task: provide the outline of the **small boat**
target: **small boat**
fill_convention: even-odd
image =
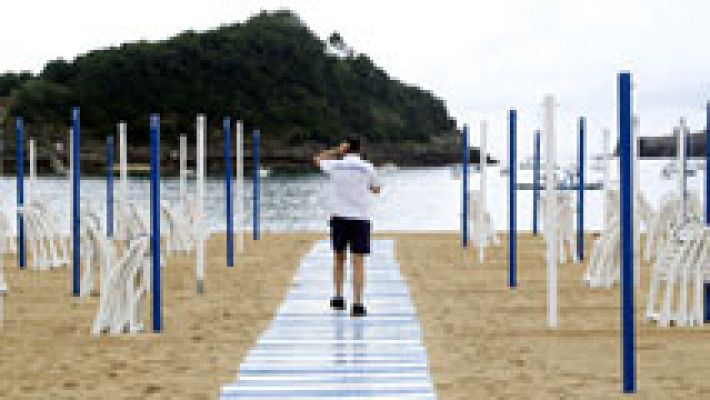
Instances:
[[[259,170],[259,174],[260,178],[266,178],[271,174],[271,170],[267,168],[261,167]]]
[[[578,185],[575,183],[570,185],[569,182],[558,182],[556,188],[560,191],[573,191],[578,189]],[[585,182],[584,190],[602,190],[604,186],[602,182]],[[516,188],[518,190],[534,190],[533,183],[529,182],[520,182],[522,183],[517,183]],[[542,191],[546,191],[546,186],[544,182],[541,182],[538,187],[538,190]]]
[[[668,180],[674,177],[678,172],[677,163],[672,161],[663,166],[660,174],[663,179]],[[687,164],[686,168],[686,177],[692,177],[696,175],[698,165],[694,166],[690,164]]]
[[[556,174],[557,190],[564,191],[578,190],[579,186],[578,176],[575,170],[569,168],[557,172]],[[584,190],[599,190],[603,189],[603,182],[593,182],[585,181]],[[533,190],[534,188],[533,182],[519,182],[515,185],[517,190]],[[546,175],[542,173],[539,180],[538,189],[542,191],[546,190]]]
[[[462,166],[461,164],[451,165],[451,174],[452,178],[456,180],[461,179],[462,171]],[[478,164],[469,164],[469,174],[474,173],[479,173],[480,171],[480,165]]]
[[[519,164],[519,170],[533,170],[534,168],[534,161],[533,157],[529,157]]]
[[[598,154],[591,157],[590,169],[595,172],[603,172],[605,168],[607,159],[604,154]]]
[[[677,168],[675,167],[675,163],[668,163],[662,167],[660,174],[663,179],[667,180],[672,178],[677,172]]]
[[[399,170],[399,169],[394,163],[388,162],[383,164],[378,168],[378,171],[382,173],[387,174],[393,173]]]

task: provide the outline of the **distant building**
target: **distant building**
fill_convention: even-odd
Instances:
[[[639,156],[642,158],[673,158],[677,156],[677,140],[675,135],[667,135],[669,136],[647,137],[640,137]],[[705,158],[706,150],[706,131],[691,133],[688,137],[687,143],[688,147],[687,153],[689,158]]]

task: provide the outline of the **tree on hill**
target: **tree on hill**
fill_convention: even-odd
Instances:
[[[328,53],[328,45],[347,46],[340,35],[331,35],[328,43],[321,40],[291,11],[261,12],[244,23],[235,23],[204,32],[186,31],[167,40],[156,42],[141,41],[89,52],[72,61],[58,60],[49,61],[39,75],[23,74],[0,74],[0,97],[10,96],[12,113],[24,116],[28,124],[58,127],[67,126],[70,106],[81,106],[83,136],[101,138],[114,130],[116,121],[127,120],[135,132],[147,132],[148,113],[160,112],[166,136],[193,131],[195,113],[206,113],[212,127],[219,127],[222,115],[231,115],[287,144],[296,144],[306,141],[332,142],[350,134],[359,134],[372,142],[428,141],[431,136],[452,132],[455,128],[443,101],[428,92],[392,79],[365,55],[352,52],[344,58]]]
[[[0,74],[0,97],[8,97],[25,82],[33,78],[33,75],[29,72],[25,71],[25,72],[16,73],[12,72],[4,74]]]

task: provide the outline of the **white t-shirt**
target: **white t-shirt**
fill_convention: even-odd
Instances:
[[[374,167],[370,162],[363,160],[357,154],[347,154],[340,160],[320,160],[319,168],[330,176],[331,183],[330,208],[332,216],[362,220],[370,220],[369,203],[371,192],[370,187],[380,187]]]

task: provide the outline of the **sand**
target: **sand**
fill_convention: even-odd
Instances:
[[[476,250],[463,251],[456,234],[416,235],[398,235],[397,251],[403,274],[409,283],[423,327],[424,341],[428,351],[432,375],[439,399],[505,399],[509,398],[554,399],[561,398],[606,399],[622,397],[620,374],[619,290],[589,289],[581,284],[583,265],[570,263],[559,267],[560,329],[553,330],[546,328],[546,270],[542,240],[525,234],[519,238],[519,283],[517,291],[507,289],[507,240],[497,250],[490,249],[487,263],[479,264]],[[642,320],[645,307],[649,268],[642,268],[642,284],[636,298],[638,321],[638,399],[691,399],[710,398],[710,331],[706,328],[659,328]]]
[[[93,337],[90,332],[99,297],[77,299],[70,296],[70,275],[66,268],[50,271],[18,270],[14,257],[6,257],[5,271],[9,289],[5,304],[5,323],[0,335],[0,398],[15,399],[215,399],[218,395],[221,385],[233,381],[241,359],[255,343],[283,299],[300,257],[311,247],[313,239],[323,235],[267,235],[257,242],[246,240],[246,255],[237,258],[237,265],[231,271],[225,267],[224,236],[213,236],[207,247],[206,294],[195,294],[194,255],[172,257],[163,271],[164,315],[164,333],[156,334]],[[149,328],[150,313],[144,321]]]
[[[301,257],[322,234],[267,234],[257,243],[247,240],[247,251],[232,271],[224,266],[224,237],[216,236],[208,244],[206,294],[196,295],[193,256],[173,256],[164,271],[165,331],[161,334],[95,338],[89,333],[99,298],[75,299],[70,296],[68,269],[43,272],[17,270],[13,257],[7,257],[5,271],[10,290],[6,300],[5,326],[0,335],[0,398],[17,399],[53,398],[108,399],[215,399],[222,385],[233,381],[240,362],[268,324],[286,292]],[[621,397],[620,374],[619,290],[588,289],[581,284],[582,264],[567,264],[560,267],[560,328],[552,331],[546,327],[546,280],[542,241],[523,234],[519,240],[519,289],[512,291],[507,288],[506,241],[499,249],[490,249],[486,264],[478,264],[475,250],[462,251],[456,233],[377,235],[396,239],[397,256],[419,313],[436,391],[440,399],[545,399],[562,398],[605,399]],[[636,302],[639,319],[638,346],[638,396],[643,399],[710,398],[710,330],[704,328],[662,329],[641,321],[649,272],[646,266]]]

